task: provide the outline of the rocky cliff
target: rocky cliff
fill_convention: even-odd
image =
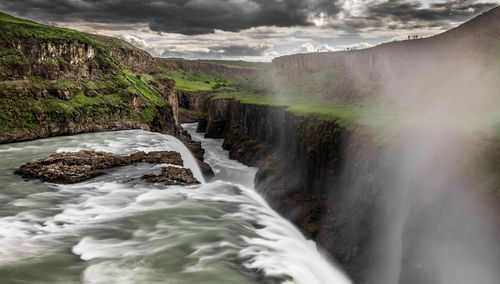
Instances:
[[[487,230],[493,239],[499,236],[498,199],[495,195],[470,185],[471,181],[459,175],[444,175],[433,167],[428,167],[412,177],[406,176],[406,156],[423,147],[419,138],[414,136],[408,144],[397,137],[381,144],[354,128],[345,128],[333,120],[327,120],[312,116],[299,115],[277,106],[246,104],[233,99],[218,99],[206,101],[206,116],[200,122],[198,131],[204,131],[206,137],[224,138],[223,147],[229,151],[231,158],[259,168],[256,177],[256,188],[263,194],[274,209],[297,225],[306,236],[313,239],[341,264],[356,283],[383,283],[385,268],[382,264],[395,247],[401,245],[403,262],[400,274],[402,283],[419,283],[423,278],[434,284],[433,270],[437,268],[417,252],[430,248],[417,246],[420,239],[411,233],[429,225],[428,213],[433,212],[432,220],[440,225],[440,229],[427,231],[425,237],[454,247],[450,251],[459,250],[465,238],[474,239],[474,232],[456,228],[462,220],[448,220],[450,214],[467,218],[474,215],[470,210],[477,207],[485,212],[483,222],[495,225],[485,228],[475,224],[468,224],[478,230]],[[385,230],[389,225],[405,232],[400,243],[390,241],[389,234]],[[481,254],[477,261],[491,260],[498,256],[495,250],[480,248]],[[445,158],[440,162],[430,161],[436,168],[450,168],[445,163],[458,164],[458,160],[451,161]],[[425,198],[418,196],[435,178],[444,181],[432,185],[437,187],[424,194]],[[438,150],[430,159],[436,155],[444,156],[456,141]],[[413,203],[405,212],[398,212],[398,206],[405,202]],[[468,207],[462,207],[456,197],[461,195],[466,196]],[[448,234],[460,231],[459,238],[451,238]],[[404,185],[413,188],[404,191]],[[441,212],[435,208],[447,208]],[[401,216],[402,220],[391,218]],[[401,197],[402,191],[408,194]]]
[[[477,135],[465,135],[463,128],[437,127],[425,123],[396,131],[382,140],[377,140],[359,125],[345,127],[334,116],[300,115],[291,108],[255,103],[243,103],[237,99],[193,96],[185,99],[185,107],[192,107],[201,113],[198,131],[205,132],[205,137],[224,138],[223,147],[228,150],[231,158],[259,168],[255,179],[257,188],[278,212],[296,224],[300,229],[334,257],[357,283],[442,283],[454,278],[447,273],[462,266],[469,278],[471,265],[481,266],[482,275],[490,277],[500,259],[500,252],[495,244],[500,237],[500,196],[470,174],[472,163],[468,163],[464,153],[474,153],[479,144]],[[433,38],[392,43],[366,50],[281,57],[273,61],[274,68],[291,70],[299,72],[334,67],[362,72],[380,80],[389,75],[404,81],[411,81],[417,70],[429,73],[440,72],[443,68],[430,69],[423,67],[452,66],[459,68],[460,64],[442,64],[455,58],[459,61],[464,57],[473,62],[489,51],[500,37],[498,17],[500,12],[497,8],[460,27]],[[469,259],[464,262],[456,262],[464,256]]]
[[[73,134],[85,132],[138,128],[166,132],[174,134],[178,132],[169,98],[173,92],[174,80],[158,79],[152,76],[142,79],[141,74],[149,75],[159,71],[152,56],[120,40],[102,36],[80,33],[75,31],[47,26],[9,16],[5,14],[0,14],[1,29],[0,44],[0,143],[6,143],[41,138],[58,135]]]
[[[404,74],[417,68],[425,67],[429,70],[432,70],[431,66],[451,60],[460,60],[460,58],[476,56],[485,50],[484,49],[498,41],[500,28],[500,6],[477,17],[463,25],[432,37],[413,40],[397,41],[383,44],[370,48],[358,50],[300,54],[289,55],[275,58],[272,62],[274,68],[280,68],[289,70],[300,71],[306,70],[313,71],[329,68],[342,68],[356,72],[368,73],[372,77],[378,78],[382,76],[388,76],[396,74]]]
[[[192,141],[189,135],[179,126],[179,98],[174,91],[175,81],[166,76],[160,60],[154,58],[148,53],[118,39],[98,35],[86,34],[71,30],[47,26],[0,13],[0,143],[6,143],[30,140],[54,136],[103,131],[131,129],[141,129],[166,133],[177,136],[189,147],[197,159],[205,175],[209,178],[213,173],[208,165],[203,162],[203,150],[200,143]]]
[[[355,279],[363,279],[362,272],[367,263],[366,247],[370,233],[370,209],[363,205],[364,211],[354,219],[342,213],[342,196],[348,194],[351,188],[333,186],[342,182],[347,183],[354,179],[353,187],[362,187],[370,177],[361,180],[356,176],[348,174],[341,178],[343,164],[352,165],[351,173],[362,168],[373,171],[376,167],[370,157],[360,156],[361,151],[354,146],[347,148],[348,142],[353,133],[333,122],[294,114],[281,107],[247,104],[231,99],[209,100],[205,122],[200,122],[198,131],[204,131],[206,137],[217,138],[225,138],[223,147],[230,152],[230,157],[246,164],[259,167],[256,177],[256,187],[278,212],[293,222],[310,238],[315,240],[343,265],[350,275],[355,275]],[[351,201],[358,206],[371,198],[376,190],[367,188],[363,199]],[[367,141],[359,143],[358,147],[367,147],[376,152],[377,147]]]

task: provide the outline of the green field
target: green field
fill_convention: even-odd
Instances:
[[[229,79],[225,77],[215,73],[204,74],[199,72],[187,72],[181,69],[173,71],[165,68],[163,73],[159,76],[163,76],[175,80],[175,85],[174,89],[177,91],[187,92],[210,91],[227,91],[236,90],[235,82],[230,81]]]

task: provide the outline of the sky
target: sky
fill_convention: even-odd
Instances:
[[[46,24],[74,29],[81,31],[111,36],[123,39],[159,57],[180,57],[190,59],[218,59],[260,61],[269,61],[278,56],[296,53],[343,50],[349,47],[365,48],[385,42],[406,39],[409,35],[432,36],[454,27],[500,4],[500,0],[414,0],[274,0],[0,0],[0,11]]]

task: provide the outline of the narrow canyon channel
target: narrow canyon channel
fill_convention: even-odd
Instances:
[[[205,182],[193,156],[181,142],[172,136],[138,130],[86,134],[52,138],[20,143],[0,145],[0,282],[5,283],[302,283],[306,284],[319,283],[332,284],[351,283],[344,273],[322,255],[314,242],[308,240],[289,222],[278,215],[254,189],[253,179],[257,169],[229,159],[228,153],[221,149],[222,140],[204,139],[202,134],[195,133],[196,124],[183,125],[205,149],[205,161],[216,171],[215,179]],[[140,151],[172,150],[181,153],[185,167],[190,168],[201,185],[172,186],[146,183],[141,177],[145,174],[161,170],[161,165],[139,164],[105,170],[106,174],[81,183],[69,185],[59,185],[34,181],[26,181],[14,174],[15,169],[29,161],[58,152],[78,151],[82,149],[111,152],[124,155]]]

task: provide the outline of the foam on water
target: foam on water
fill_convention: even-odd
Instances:
[[[135,130],[108,133],[77,135],[16,144],[16,150],[2,152],[3,158],[0,162],[0,178],[8,181],[1,192],[9,201],[2,208],[0,219],[0,275],[8,282],[11,277],[36,284],[43,276],[46,282],[73,282],[76,278],[85,283],[148,283],[152,282],[173,283],[351,283],[344,274],[320,254],[314,242],[308,240],[289,222],[278,215],[253,188],[253,178],[257,170],[228,159],[227,152],[221,151],[219,140],[203,140],[207,160],[217,173],[215,180],[205,183],[194,157],[180,141],[170,136]],[[26,161],[56,152],[77,151],[81,149],[107,151],[125,155],[138,151],[174,150],[180,152],[186,165],[203,184],[191,186],[166,186],[162,184],[148,184],[141,179],[142,174],[157,170],[159,166],[142,164],[111,170],[105,175],[75,185],[54,185],[22,181],[12,174],[13,169]],[[24,269],[18,273],[11,268],[17,264]],[[11,146],[0,146],[0,151],[12,148]],[[22,152],[23,146],[35,152]],[[41,269],[47,272],[42,275],[36,272]],[[187,127],[194,134],[192,125]]]

